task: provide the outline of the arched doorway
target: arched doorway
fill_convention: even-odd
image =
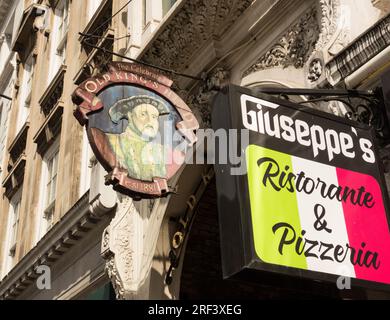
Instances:
[[[365,292],[361,289],[348,290],[343,293],[337,289],[336,285],[327,283],[289,277],[273,274],[264,273],[259,271],[254,273],[254,278],[246,279],[231,279],[223,280],[220,249],[216,184],[214,179],[208,186],[200,200],[189,236],[185,252],[180,284],[180,299],[188,300],[205,299],[299,299],[331,299],[354,298],[365,299]]]

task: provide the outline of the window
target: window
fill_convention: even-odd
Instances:
[[[143,28],[145,28],[147,23],[147,0],[143,0],[142,3],[142,24]]]
[[[90,184],[92,168],[94,161],[95,158],[89,143],[85,129],[83,132],[82,151],[81,163],[80,174],[80,196],[84,194],[90,188]]]
[[[19,103],[18,117],[16,125],[16,132],[18,133],[23,126],[26,122],[29,114],[31,100],[32,84],[34,73],[35,57],[31,54],[24,64],[22,83],[20,90]]]
[[[46,232],[52,227],[53,223],[54,212],[55,202],[55,198],[57,178],[58,168],[58,148],[52,156],[47,160],[47,176],[45,190],[45,199],[46,197],[44,215],[45,222],[45,226],[46,226],[44,231]]]
[[[54,217],[56,200],[57,181],[58,171],[59,149],[59,139],[58,139],[48,150],[43,158],[43,165],[41,177],[41,206],[40,204],[41,212],[41,217],[39,221],[38,230],[38,240],[44,236],[52,227],[54,223]]]
[[[19,222],[20,203],[20,199],[17,200],[17,201],[11,204],[12,213],[10,213],[11,217],[11,223],[10,227],[11,231],[10,233],[11,237],[10,236],[11,243],[10,241],[9,255],[13,257],[15,256],[16,247],[17,241],[17,234]]]
[[[11,52],[11,39],[12,39],[10,34],[4,33],[6,34],[0,34],[0,70],[4,70],[3,69]]]
[[[10,101],[5,101],[4,99],[0,99],[0,174],[2,168],[5,151],[6,142],[8,125],[8,118],[10,107]]]
[[[88,4],[87,13],[88,23],[91,18],[92,18],[96,11],[99,7],[102,2],[102,0],[88,0]]]
[[[178,0],[162,0],[163,10],[163,16],[165,16],[173,6],[176,2]]]
[[[21,196],[21,190],[19,190],[10,201],[8,220],[6,237],[4,255],[3,277],[11,270],[14,265],[15,256],[17,244],[17,239],[19,223],[20,212]]]
[[[53,31],[51,34],[51,40],[50,59],[51,61],[49,69],[48,83],[50,83],[58,71],[61,65],[65,64],[67,37],[69,25],[69,0],[61,0],[57,6],[54,13]]]
[[[59,33],[60,42],[66,37],[69,25],[69,1],[67,0],[62,0],[59,4],[57,9],[56,10],[56,16],[57,14],[59,18],[58,35]]]
[[[151,34],[157,30],[161,21],[174,5],[178,0],[142,0],[142,18],[143,32],[145,36],[145,39],[151,35]],[[135,8],[132,10],[136,10]]]

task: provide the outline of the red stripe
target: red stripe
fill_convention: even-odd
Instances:
[[[377,252],[380,265],[378,271],[371,267],[368,268],[364,266],[355,265],[356,278],[372,281],[390,284],[390,234],[380,186],[376,180],[371,176],[358,173],[338,168],[337,173],[339,185],[343,187],[348,187],[357,190],[363,186],[367,192],[371,193],[374,198],[375,205],[371,208],[352,204],[349,199],[343,203],[343,208],[350,245],[358,250],[362,248],[361,244],[364,242],[366,244],[363,255],[368,251]],[[367,261],[371,261],[372,257]]]

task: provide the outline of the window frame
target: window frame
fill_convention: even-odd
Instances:
[[[8,214],[6,230],[6,237],[4,242],[3,253],[3,261],[2,276],[4,276],[10,272],[13,268],[17,245],[18,245],[18,236],[21,208],[22,193],[23,185],[21,187],[9,202]],[[17,205],[17,209],[16,220],[15,217],[15,208]]]
[[[39,212],[38,217],[36,243],[53,227],[54,223],[55,213],[56,197],[58,182],[58,173],[60,154],[60,134],[56,139],[50,147],[42,157],[42,166],[40,186],[40,195]],[[53,160],[57,156],[56,167],[56,177],[54,189],[52,196],[52,201],[49,200],[47,188],[49,184],[49,162]],[[50,187],[53,180],[51,176]]]
[[[97,160],[89,143],[88,137],[86,131],[87,130],[83,130],[82,141],[82,153],[80,169],[80,181],[79,192],[81,196],[87,192],[90,188],[92,172],[92,169]]]
[[[51,36],[50,53],[49,51],[50,57],[49,58],[50,62],[48,76],[48,85],[52,81],[54,77],[57,73],[61,66],[65,64],[66,58],[66,50],[68,34],[70,22],[70,0],[60,0],[56,6],[53,10],[52,29]],[[64,19],[65,12],[67,17],[68,18]],[[61,27],[61,32],[59,31]]]
[[[9,226],[10,235],[9,239],[8,248],[8,252],[9,256],[15,257],[15,253],[17,245],[17,241],[20,218],[21,201],[21,197],[22,193],[20,189],[13,197],[10,202],[9,212],[10,218],[9,222],[13,221],[12,222]]]
[[[15,137],[18,134],[28,120],[30,108],[31,108],[31,97],[33,89],[33,79],[35,71],[36,57],[32,51],[25,61],[23,71],[23,75],[21,81],[21,85],[20,90],[18,94],[18,105],[16,126],[16,130]],[[29,68],[26,67],[29,66]]]

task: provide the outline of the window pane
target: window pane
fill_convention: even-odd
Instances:
[[[45,210],[45,214],[48,215],[47,210],[54,211],[54,208],[48,208],[53,205],[53,203],[55,200],[56,188],[57,178],[58,164],[58,160],[59,150],[57,149],[49,159],[47,165],[47,170],[46,191]]]
[[[10,251],[15,245],[17,240],[17,236],[19,220],[20,203],[20,199],[19,201],[13,204],[11,204],[12,208],[12,219],[11,232],[11,236]]]
[[[163,3],[163,15],[164,17],[175,3],[178,0],[161,0],[163,1],[162,5]]]
[[[51,186],[51,190],[50,203],[54,201],[56,190],[56,177],[55,177],[52,182]]]
[[[45,230],[46,232],[50,230],[53,225],[54,210],[54,206],[47,211],[45,213],[45,220],[46,226]]]
[[[46,207],[50,204],[51,200],[51,181],[47,184],[46,193]]]

